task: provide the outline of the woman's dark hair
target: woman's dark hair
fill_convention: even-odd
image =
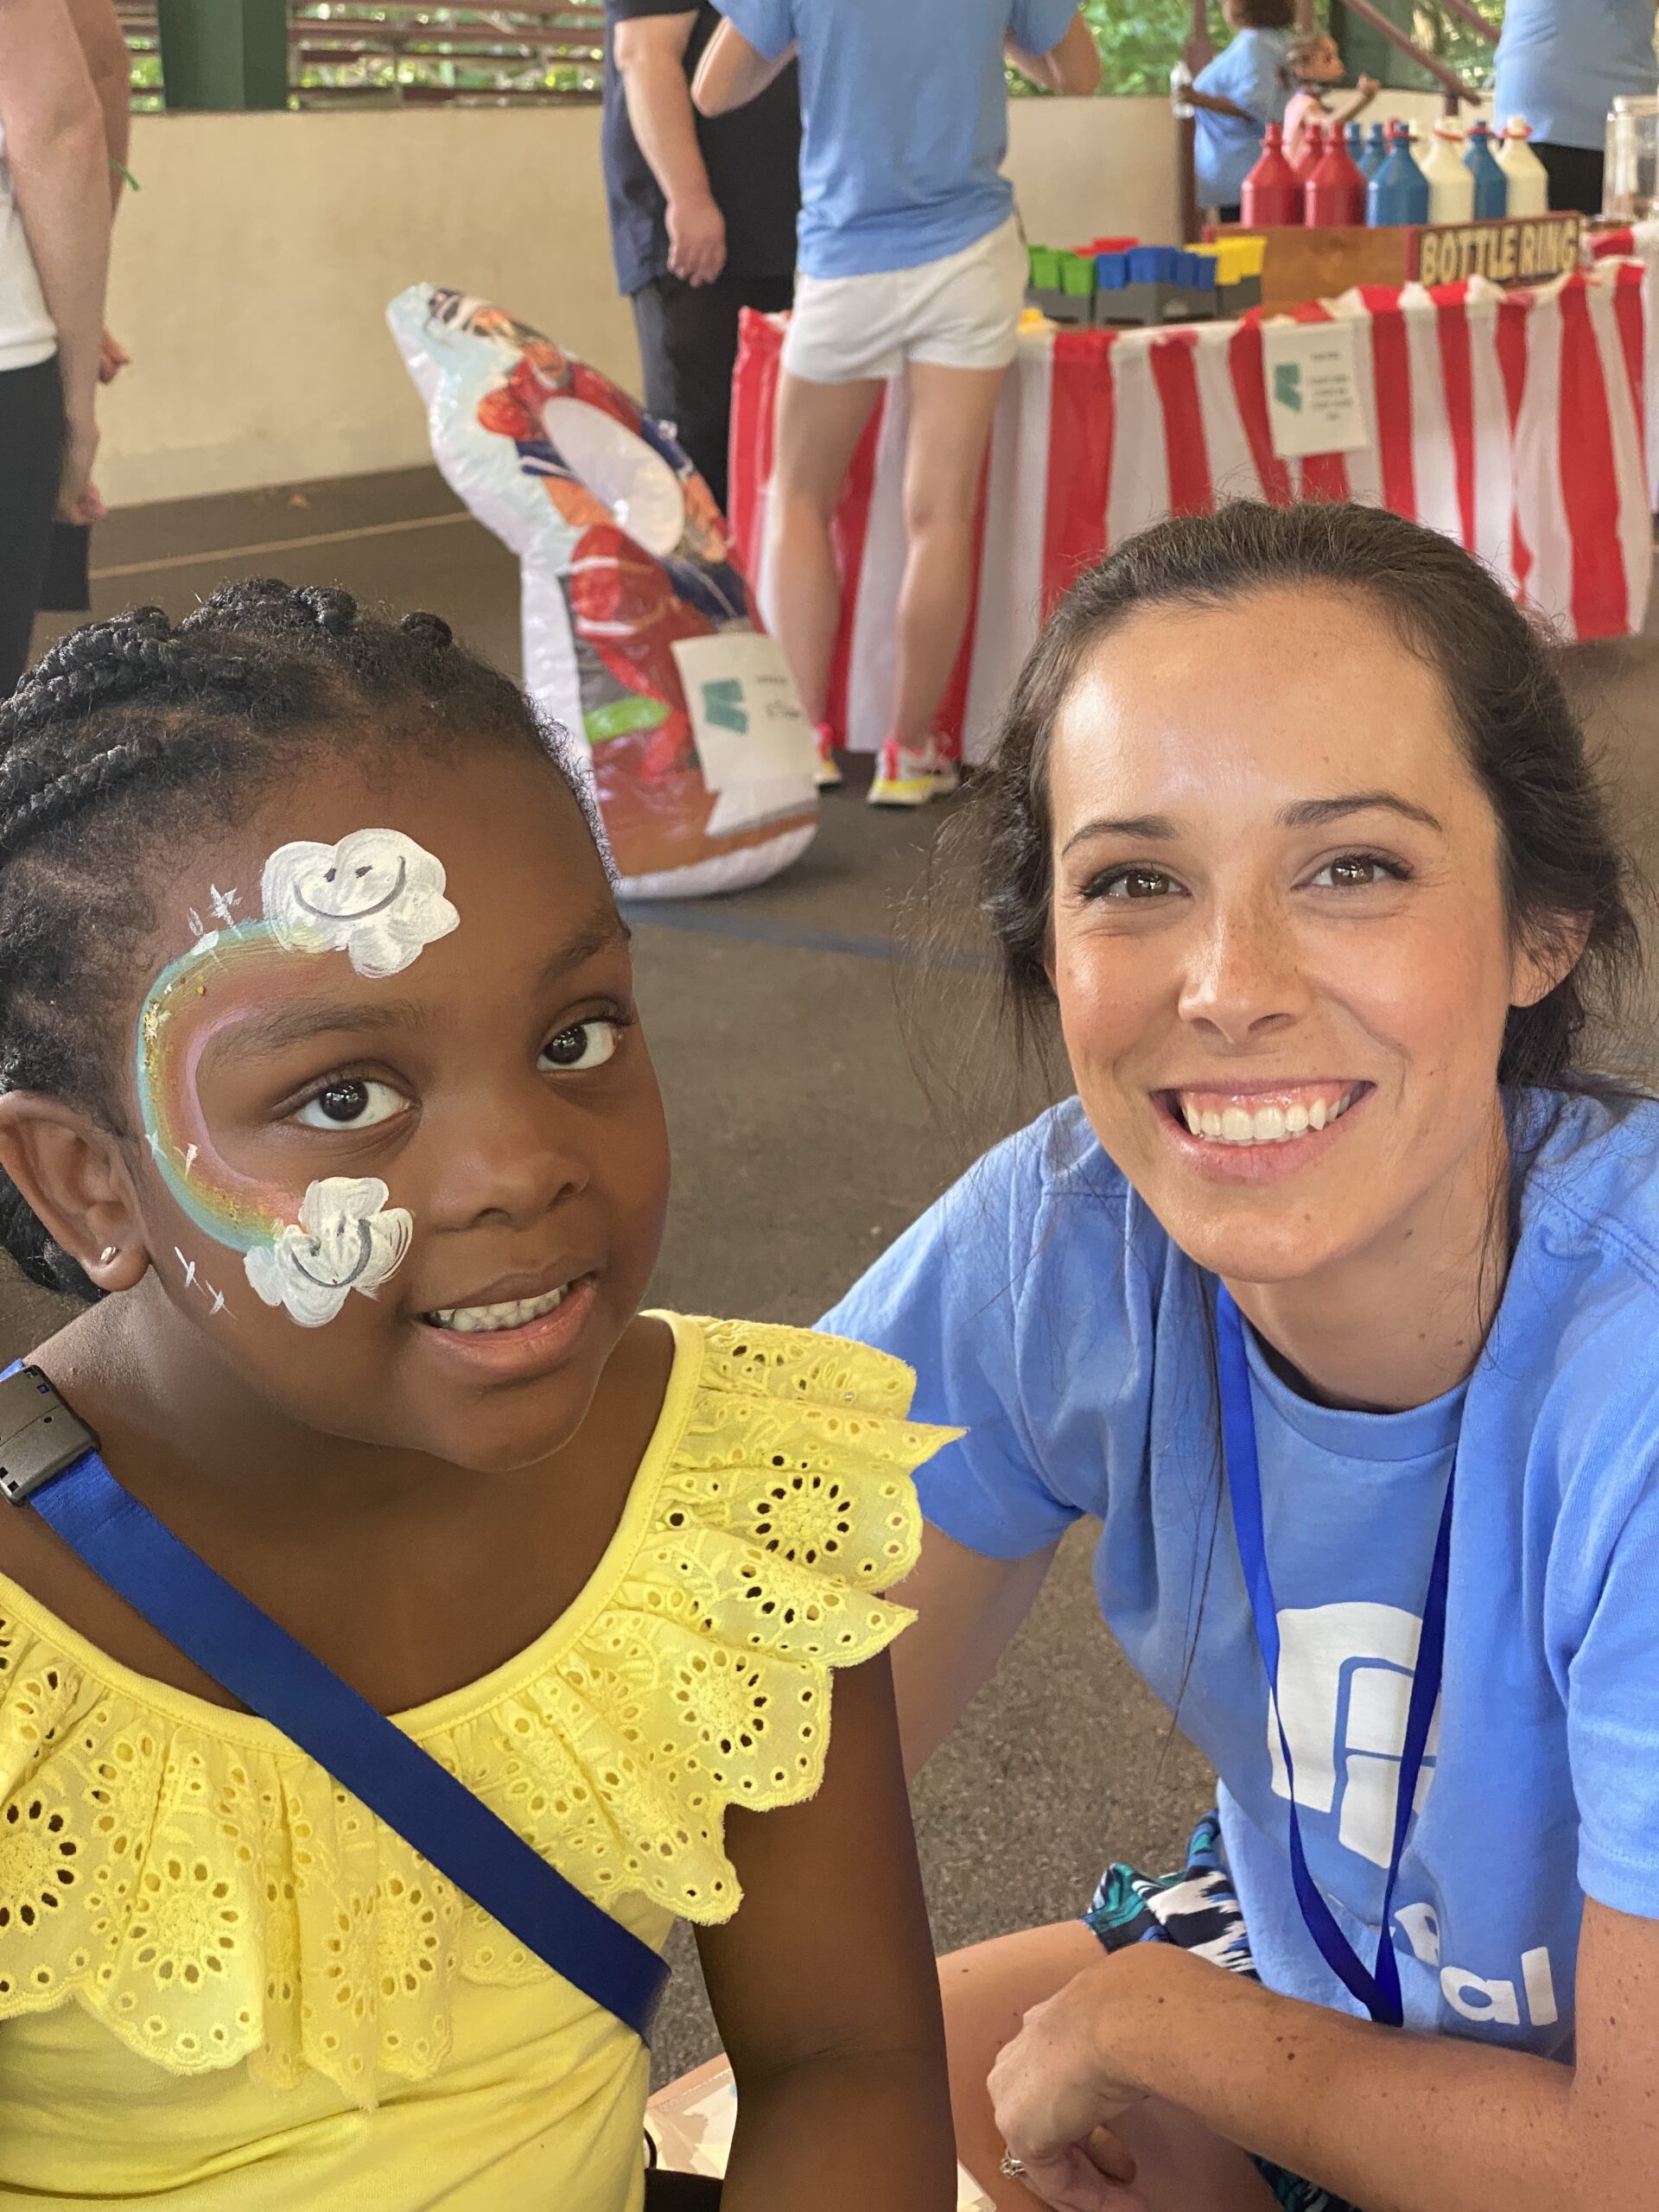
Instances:
[[[1537,1004],[1510,1011],[1497,1075],[1502,1084],[1584,1087],[1578,1049],[1597,993],[1616,995],[1641,958],[1624,860],[1548,645],[1489,572],[1446,538],[1377,507],[1317,503],[1283,508],[1241,500],[1208,516],[1170,519],[1140,532],[1077,582],[1051,620],[1016,681],[995,759],[953,828],[952,844],[969,843],[982,906],[998,946],[1006,1006],[1024,1042],[1053,1001],[1046,968],[1052,897],[1047,760],[1052,727],[1084,665],[1136,611],[1163,605],[1215,609],[1263,590],[1323,588],[1370,603],[1440,679],[1471,767],[1498,820],[1504,900],[1515,940],[1538,950],[1583,939],[1583,952],[1563,980]]]
[[[1235,0],[1234,15],[1238,29],[1286,29],[1293,27],[1295,21],[1294,0]]]
[[[162,610],[149,607],[78,630],[49,651],[0,706],[0,1089],[35,1090],[73,1103],[124,1135],[118,1034],[137,944],[160,925],[152,892],[168,855],[192,842],[206,825],[234,823],[276,782],[321,753],[383,756],[389,769],[491,743],[539,756],[564,779],[605,851],[588,791],[512,681],[454,642],[448,626],[435,615],[363,616],[345,591],[260,580],[225,585],[175,628]],[[53,1242],[10,1179],[0,1174],[0,1242],[32,1281],[89,1300],[99,1294],[74,1261]]]

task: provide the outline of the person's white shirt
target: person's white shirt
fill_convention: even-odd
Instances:
[[[3,130],[0,128],[0,372],[29,367],[52,358],[57,350],[57,334],[45,301],[12,188]]]

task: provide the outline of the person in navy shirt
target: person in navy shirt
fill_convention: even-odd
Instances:
[[[957,655],[973,586],[975,523],[982,462],[1001,379],[1015,353],[1027,272],[1009,183],[1000,173],[1007,137],[1006,59],[1051,92],[1092,92],[1100,70],[1091,34],[1069,0],[719,0],[727,19],[701,62],[692,91],[702,112],[720,114],[754,99],[798,51],[804,130],[798,290],[784,349],[769,506],[770,621],[783,645],[819,741],[821,784],[839,783],[827,709],[840,594],[831,526],[859,443],[888,379],[904,377],[908,412],[905,565],[896,595],[893,709],[869,796],[875,804],[919,807],[956,788],[955,740],[940,742],[934,721]]]
[[[1603,167],[1606,124],[1615,97],[1651,95],[1659,90],[1659,65],[1655,64],[1655,0],[1507,0],[1495,61],[1494,118],[1499,124],[1517,115],[1532,127],[1532,147],[1548,172],[1551,207],[1597,215],[1603,204]]]
[[[1495,581],[1449,541],[1377,509],[1243,505],[1143,532],[1077,585],[1016,684],[997,759],[959,821],[1023,1037],[1056,1016],[1077,1094],[988,1154],[878,1262],[823,1324],[914,1364],[917,1418],[963,1429],[918,1478],[928,1531],[894,1670],[912,1766],[947,1733],[1032,1603],[1064,1531],[1097,1517],[1095,1584],[1109,1631],[1218,1771],[1219,1795],[1179,1880],[1112,1866],[1084,1918],[986,1944],[943,1963],[960,2155],[1006,2212],[1141,2204],[1198,2212],[1541,2212],[1652,2202],[1659,2135],[1659,1102],[1589,1073],[1582,1050],[1636,957],[1626,869],[1547,649]],[[1313,620],[1326,649],[1311,661],[1281,646]],[[1078,1787],[1090,1788],[1088,1715],[1078,1715]]]
[[[1260,156],[1266,125],[1284,119],[1293,87],[1287,60],[1294,38],[1294,0],[1224,0],[1224,16],[1236,35],[1199,73],[1185,98],[1195,110],[1194,158],[1197,200],[1200,207],[1216,209],[1223,221],[1237,222],[1243,182]]]

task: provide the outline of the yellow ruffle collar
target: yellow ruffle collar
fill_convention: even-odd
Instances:
[[[810,1797],[821,1782],[830,1723],[829,1670],[880,1651],[911,1617],[878,1594],[909,1573],[921,1528],[910,1476],[952,1433],[907,1421],[914,1377],[888,1356],[798,1329],[669,1317],[677,1348],[661,1417],[613,1539],[578,1600],[524,1652],[480,1680],[397,1719],[587,1893],[643,1926],[639,1904],[704,1923],[728,1918],[741,1893],[721,1838],[727,1806],[773,1807]],[[0,1576],[0,2018],[79,2000],[133,2050],[175,2074],[249,2063],[258,2077],[283,2086],[313,2069],[362,2102],[377,2073],[424,2079],[447,2055],[453,1982],[526,1982],[549,1971],[272,1727],[124,1669]]]

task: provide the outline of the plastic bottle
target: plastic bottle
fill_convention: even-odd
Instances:
[[[1473,218],[1476,181],[1464,161],[1462,136],[1454,127],[1442,124],[1434,126],[1433,146],[1422,166],[1430,185],[1429,221],[1435,224],[1466,223]]]
[[[1379,119],[1371,124],[1366,137],[1364,152],[1357,164],[1368,182],[1386,159],[1388,151],[1387,124]]]
[[[1465,165],[1474,180],[1474,219],[1479,220],[1501,219],[1508,213],[1508,179],[1492,154],[1491,131],[1484,121],[1477,120],[1471,127]]]
[[[1543,165],[1529,146],[1530,126],[1519,116],[1510,118],[1496,157],[1508,181],[1507,213],[1510,218],[1541,215],[1548,212],[1548,177]]]
[[[1363,127],[1357,122],[1350,122],[1345,127],[1344,137],[1349,156],[1363,176],[1364,137]]]
[[[1342,132],[1333,126],[1328,132],[1324,155],[1304,186],[1304,222],[1311,227],[1331,227],[1363,225],[1366,217],[1367,182],[1349,155]]]
[[[1396,122],[1389,127],[1389,155],[1369,183],[1366,220],[1372,226],[1419,225],[1428,221],[1430,184],[1412,155],[1408,127]]]
[[[1241,223],[1249,229],[1287,226],[1301,223],[1303,212],[1303,189],[1283,152],[1283,127],[1276,122],[1267,126],[1262,156],[1243,181],[1241,189]]]
[[[1305,186],[1325,156],[1326,139],[1325,125],[1315,119],[1308,124],[1303,135],[1298,156],[1292,166],[1299,184]]]

